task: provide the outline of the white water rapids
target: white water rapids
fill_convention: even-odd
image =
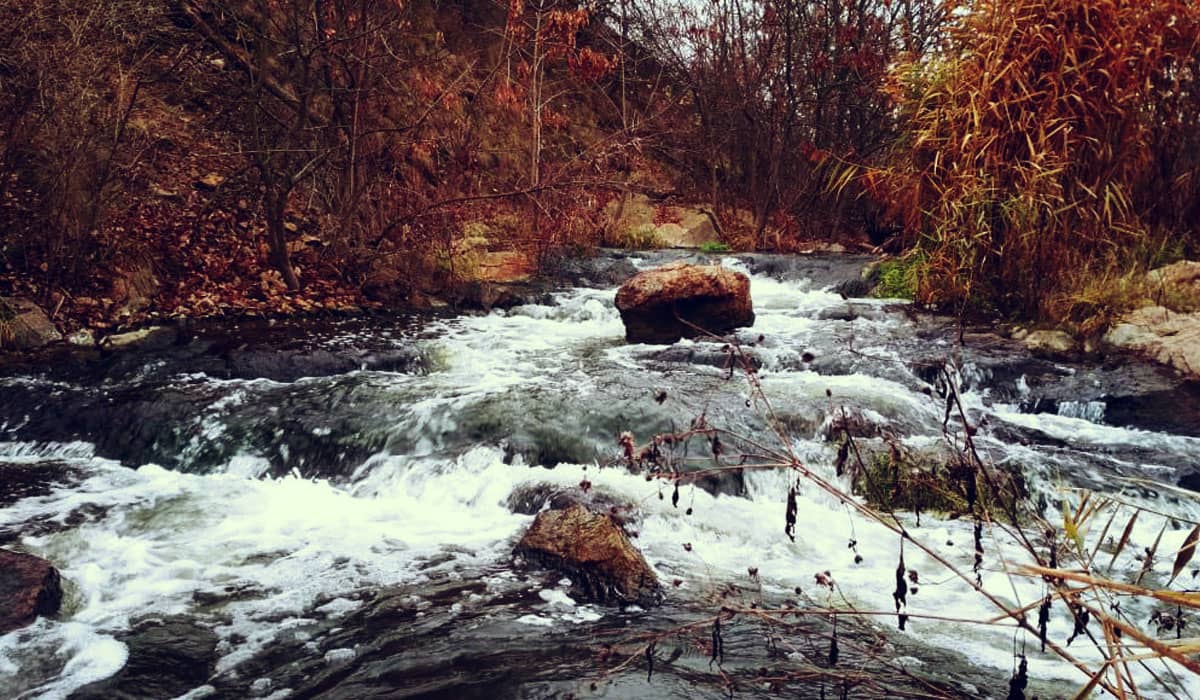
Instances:
[[[843,594],[858,610],[889,611],[900,542],[893,534],[812,485],[801,485],[794,543],[783,534],[789,475],[775,471],[746,474],[746,496],[716,495],[686,485],[673,508],[668,486],[621,468],[562,463],[555,468],[525,467],[503,440],[481,434],[476,445],[458,417],[484,404],[497,406],[500,421],[542,396],[572,406],[580,429],[618,454],[614,425],[622,419],[607,404],[615,384],[630,386],[628,399],[650,404],[656,389],[666,390],[683,426],[710,401],[738,409],[749,395],[744,377],[726,381],[724,368],[662,361],[657,347],[626,344],[612,289],[576,289],[557,294],[553,303],[451,318],[411,335],[396,334],[395,344],[420,344],[430,369],[409,374],[367,370],[333,378],[304,378],[288,385],[266,380],[226,380],[199,374],[176,377],[222,398],[197,408],[195,448],[229,439],[226,416],[247,405],[272,415],[287,408],[264,404],[282,392],[329,393],[330,426],[305,424],[304,430],[334,430],[333,418],[357,399],[346,383],[367,386],[392,398],[375,406],[378,431],[394,438],[344,478],[324,478],[318,464],[272,478],[264,446],[248,445],[218,469],[189,474],[153,464],[123,464],[98,456],[90,443],[0,442],[0,462],[66,464],[82,477],[49,493],[0,509],[0,526],[19,533],[16,545],[55,563],[70,586],[60,617],[0,637],[0,697],[57,698],[116,672],[126,663],[127,647],[117,637],[145,614],[197,614],[197,593],[244,587],[257,593],[222,603],[213,620],[219,638],[218,674],[240,674],[239,665],[270,645],[281,629],[301,625],[315,611],[337,620],[359,607],[354,593],[366,588],[423,582],[434,577],[509,577],[512,545],[533,517],[512,512],[508,504],[513,493],[532,484],[570,488],[586,479],[612,499],[637,505],[641,517],[635,542],[665,582],[679,580],[666,594],[697,602],[730,581],[745,584],[750,566],[758,569],[764,592],[785,596],[798,587],[817,604],[844,605]],[[751,277],[757,324],[739,334],[762,363],[762,390],[783,415],[823,415],[830,404],[849,405],[916,448],[940,440],[943,404],[904,362],[917,350],[926,355],[955,356],[951,333],[917,338],[905,309],[888,301],[846,300],[801,281]],[[1106,484],[1130,501],[1200,520],[1196,502],[1125,486],[1113,473],[1162,479],[1169,462],[1200,462],[1200,438],[1105,425],[1103,404],[1060,404],[1057,413],[1028,414],[1011,398],[1028,391],[1023,378],[1004,387],[967,380],[979,367],[961,363],[966,409],[982,424],[1034,437],[1024,445],[995,437],[986,427],[980,444],[1020,465],[1049,522],[1063,522],[1058,487],[1079,483]],[[922,616],[986,620],[1001,614],[977,593],[911,544],[903,558],[923,579],[907,603],[911,620],[903,633],[885,616],[876,623],[890,634],[953,651],[1006,677],[1014,668],[1014,650],[1028,654],[1031,677],[1062,680],[1063,695],[1072,695],[1087,679],[1066,662],[1037,650],[1037,638],[1012,627],[924,619]],[[1047,593],[1041,580],[1011,576],[1005,570],[1030,561],[998,528],[986,530],[981,583],[1010,607],[1030,605]],[[542,590],[542,604],[519,618],[531,635],[546,627],[570,627],[626,613],[569,598],[565,587]],[[971,519],[941,520],[924,514],[918,528],[904,515],[918,541],[970,573],[974,549]],[[833,473],[836,445],[815,434],[793,434],[791,448],[812,471],[850,488]],[[1200,681],[1179,669],[1153,668],[1173,687],[1162,688],[1139,668],[1139,687],[1146,696],[1200,697]],[[1144,563],[1136,557],[1154,540],[1163,521],[1146,516],[1110,575],[1129,579]],[[1049,623],[1049,637],[1062,644],[1072,634],[1072,621],[1060,607]],[[1158,551],[1174,555],[1190,528],[1167,528]],[[1101,662],[1099,650],[1079,639],[1069,649],[1083,664]],[[1173,556],[1160,554],[1150,578],[1161,585],[1169,574]],[[850,371],[821,370],[802,356],[808,350]],[[829,571],[838,595],[814,585],[814,574]],[[654,429],[629,416],[631,430],[641,443]],[[327,650],[328,663],[344,663],[354,650]],[[287,696],[286,689],[259,684],[262,696]],[[0,397],[15,382],[34,382],[32,377],[0,380]],[[963,686],[972,695],[1000,690]],[[705,343],[682,341],[680,347],[697,349]]]

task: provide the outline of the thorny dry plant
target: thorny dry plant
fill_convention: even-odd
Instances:
[[[731,697],[748,676],[732,671],[725,658],[726,631],[734,620],[761,624],[769,658],[792,658],[785,668],[760,668],[748,681],[771,690],[800,686],[847,696],[957,697],[960,693],[915,674],[895,660],[895,648],[875,622],[894,616],[900,631],[913,619],[1013,629],[1013,671],[1006,693],[1009,700],[1024,699],[1031,673],[1025,645],[1034,644],[1076,668],[1084,678],[1074,697],[1085,698],[1098,688],[1118,698],[1140,698],[1147,689],[1166,697],[1180,698],[1180,671],[1200,674],[1200,638],[1185,638],[1189,612],[1200,608],[1200,590],[1171,587],[1192,561],[1200,534],[1200,523],[1156,510],[1123,497],[1070,488],[1061,488],[1062,522],[1049,522],[1031,501],[1022,481],[983,459],[976,445],[977,428],[964,405],[951,362],[942,363],[932,401],[944,401],[943,438],[955,456],[947,485],[967,500],[968,512],[959,515],[973,519],[974,561],[970,571],[948,560],[920,532],[920,513],[901,513],[888,506],[888,499],[865,499],[854,493],[855,478],[865,479],[865,493],[882,491],[852,432],[850,416],[827,389],[834,434],[841,434],[832,478],[799,460],[784,422],[777,416],[759,378],[757,365],[736,340],[705,334],[709,339],[725,342],[727,382],[740,373],[747,382],[746,407],[759,413],[770,429],[765,438],[741,434],[712,424],[702,410],[684,431],[656,435],[640,446],[629,431],[618,437],[626,467],[670,486],[672,507],[679,508],[680,488],[706,478],[757,470],[780,470],[790,474],[782,534],[794,542],[799,494],[806,488],[824,492],[855,513],[884,527],[897,537],[897,565],[894,571],[894,610],[860,610],[844,595],[829,571],[815,573],[814,582],[826,593],[827,603],[786,601],[772,605],[730,583],[719,592],[717,613],[670,629],[645,632],[605,646],[601,656],[607,676],[640,662],[651,682],[657,665],[673,664],[685,653],[708,656],[709,682],[718,682]],[[918,590],[919,573],[905,566],[905,548],[923,553],[947,575],[971,588],[995,613],[988,617],[966,618],[908,612],[907,597]],[[1016,593],[1016,580],[1040,580],[1044,595],[1027,604],[1012,604],[984,587],[981,574],[989,558],[989,570],[1004,572]],[[1132,581],[1117,581],[1113,568],[1123,551],[1131,551],[1135,524],[1161,520],[1157,539],[1134,558],[1144,562]],[[1164,531],[1181,525],[1192,529],[1175,553],[1158,550]],[[1053,617],[1067,615],[1073,631],[1067,640],[1053,640],[1047,630]],[[1151,585],[1156,560],[1172,556],[1171,577],[1162,588]],[[1102,662],[1084,661],[1067,649],[1076,639],[1091,645]],[[1026,557],[1016,562],[997,546],[984,546],[1002,541],[1015,542]],[[757,566],[748,568],[748,577],[762,590]],[[849,547],[860,564],[852,521]],[[838,633],[838,621],[854,625],[852,633]],[[1138,687],[1137,677],[1153,679],[1153,688]],[[1152,610],[1148,619],[1134,620],[1134,611]],[[658,648],[674,642],[674,650],[665,656]],[[1162,490],[1163,483],[1132,483]],[[699,455],[692,445],[699,440],[704,446]],[[1179,489],[1178,496],[1198,497]],[[890,488],[902,488],[897,477]]]

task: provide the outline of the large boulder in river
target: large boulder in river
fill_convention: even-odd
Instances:
[[[631,342],[671,344],[683,337],[695,337],[705,332],[722,333],[753,324],[755,317],[749,292],[749,280],[746,275],[720,266],[674,263],[637,274],[620,287],[616,297],[616,306],[625,325],[627,339]]]
[[[548,567],[562,571],[572,577],[590,599],[604,603],[634,602],[644,605],[657,603],[662,596],[657,578],[642,555],[631,543],[622,528],[607,514],[593,512],[581,505],[574,505],[562,510],[549,510],[539,513],[516,547],[516,553]]]
[[[29,300],[18,298],[0,298],[0,349],[33,350],[62,339],[61,335],[42,309]]]
[[[38,616],[49,616],[57,613],[61,605],[63,592],[59,573],[49,562],[31,555],[0,549],[0,635],[33,623]]]
[[[1200,313],[1177,313],[1158,305],[1138,309],[1127,315],[1104,335],[1104,342],[1111,347],[1135,351],[1156,361],[1169,366],[1186,375],[1200,378]]]

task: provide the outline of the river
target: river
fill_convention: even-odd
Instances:
[[[892,596],[900,542],[895,533],[808,481],[799,482],[794,542],[784,534],[786,502],[796,476],[784,470],[733,471],[680,489],[625,468],[617,435],[629,430],[639,443],[692,426],[694,419],[789,450],[814,474],[849,491],[847,477],[837,477],[836,417],[850,414],[864,445],[882,438],[920,454],[944,444],[946,376],[956,385],[981,454],[996,468],[1020,475],[1032,508],[1054,524],[1086,488],[1145,509],[1110,572],[1114,578],[1133,579],[1165,522],[1159,552],[1142,583],[1165,586],[1174,557],[1200,510],[1184,487],[1200,484],[1200,389],[1157,368],[1129,360],[1064,362],[1031,357],[1017,342],[888,300],[845,298],[834,287],[857,278],[864,259],[743,256],[722,261],[749,274],[757,321],[737,337],[775,416],[774,423],[722,343],[684,340],[670,347],[627,344],[614,302],[615,281],[598,274],[506,310],[297,321],[202,324],[150,347],[6,369],[0,378],[0,543],[50,559],[69,583],[62,614],[0,637],[0,696],[21,698],[108,697],[638,697],[771,697],[783,687],[803,697],[926,695],[1003,698],[1021,652],[1028,658],[1031,693],[1071,697],[1088,678],[1011,624],[967,624],[996,617],[997,609],[929,554],[971,573],[975,554],[972,517],[899,516],[928,552],[909,544],[903,557],[922,582],[907,598],[908,625],[899,631]],[[667,588],[665,603],[651,610],[589,604],[563,576],[513,560],[513,545],[542,503],[587,481],[593,502],[626,505],[635,540]],[[985,590],[1014,608],[1037,602],[1047,591],[1042,580],[1008,575],[1029,557],[1005,528],[988,528],[978,577]],[[840,622],[842,681],[828,672],[832,617],[818,614],[783,626],[746,613],[725,621],[723,660],[711,664],[711,618],[721,609],[781,609],[789,605],[879,612]],[[1200,697],[1197,678],[1156,661],[1134,673],[1146,697]],[[644,268],[691,253],[602,254],[596,263]],[[1059,605],[1048,624],[1048,637],[1062,645],[1073,632],[1073,618]],[[1081,638],[1069,647],[1081,663],[1096,665],[1103,651]],[[650,675],[643,647],[650,633],[661,633]],[[1130,601],[1126,613],[1143,625],[1151,610]],[[1099,539],[1102,520],[1081,537]],[[782,446],[769,425],[786,428]]]

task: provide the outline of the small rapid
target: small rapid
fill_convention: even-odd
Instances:
[[[300,326],[223,327],[159,350],[131,351],[86,368],[21,369],[0,378],[0,544],[50,559],[68,582],[63,613],[0,637],[0,696],[20,698],[104,697],[124,675],[144,685],[156,672],[136,663],[149,619],[193,633],[214,673],[163,682],[145,697],[543,697],[725,695],[704,653],[686,648],[650,682],[636,664],[609,676],[597,650],[640,634],[690,624],[733,600],[852,608],[873,614],[847,626],[870,652],[859,666],[883,679],[898,669],[950,696],[1002,695],[1020,652],[1028,658],[1033,689],[1071,695],[1088,679],[1012,625],[974,624],[1000,613],[943,562],[971,573],[977,555],[971,517],[900,516],[928,549],[903,548],[904,566],[921,577],[908,600],[909,624],[900,632],[891,611],[900,538],[838,496],[800,480],[794,542],[784,534],[786,501],[796,475],[782,470],[748,470],[681,486],[676,504],[671,484],[625,467],[617,437],[627,430],[640,442],[685,429],[696,420],[790,451],[822,480],[852,489],[837,467],[837,421],[852,415],[856,434],[924,454],[945,444],[945,381],[952,381],[987,461],[1020,474],[1032,504],[1049,522],[1062,524],[1064,499],[1084,488],[1175,519],[1141,517],[1111,569],[1114,578],[1146,569],[1144,550],[1158,536],[1160,553],[1177,551],[1200,512],[1188,489],[1200,460],[1200,430],[1186,413],[1200,394],[1194,385],[1138,363],[1052,363],[982,328],[967,331],[894,300],[844,298],[834,285],[857,276],[862,260],[751,257],[720,261],[749,274],[757,321],[736,338],[769,407],[759,400],[721,342],[683,340],[670,347],[627,344],[611,286],[566,288],[538,301],[492,313],[335,321],[315,332]],[[655,611],[594,605],[579,598],[568,579],[513,560],[512,547],[547,494],[576,490],[582,481],[602,501],[628,505],[638,546],[667,587],[667,604]],[[1046,596],[1044,581],[1010,575],[1030,558],[1009,529],[988,528],[978,580],[986,592],[1016,609]],[[764,652],[759,628],[744,622],[730,631],[730,669],[806,667],[828,650],[796,638]],[[1146,696],[1196,697],[1200,681],[1157,667],[1137,680]],[[1048,625],[1048,637],[1062,643],[1074,633],[1071,616],[1060,610]],[[1102,664],[1102,649],[1077,641],[1069,648],[1082,664]],[[1170,556],[1150,563],[1146,582],[1165,586]],[[685,254],[654,252],[631,260],[645,268]],[[770,685],[746,681],[738,692],[769,696]]]

